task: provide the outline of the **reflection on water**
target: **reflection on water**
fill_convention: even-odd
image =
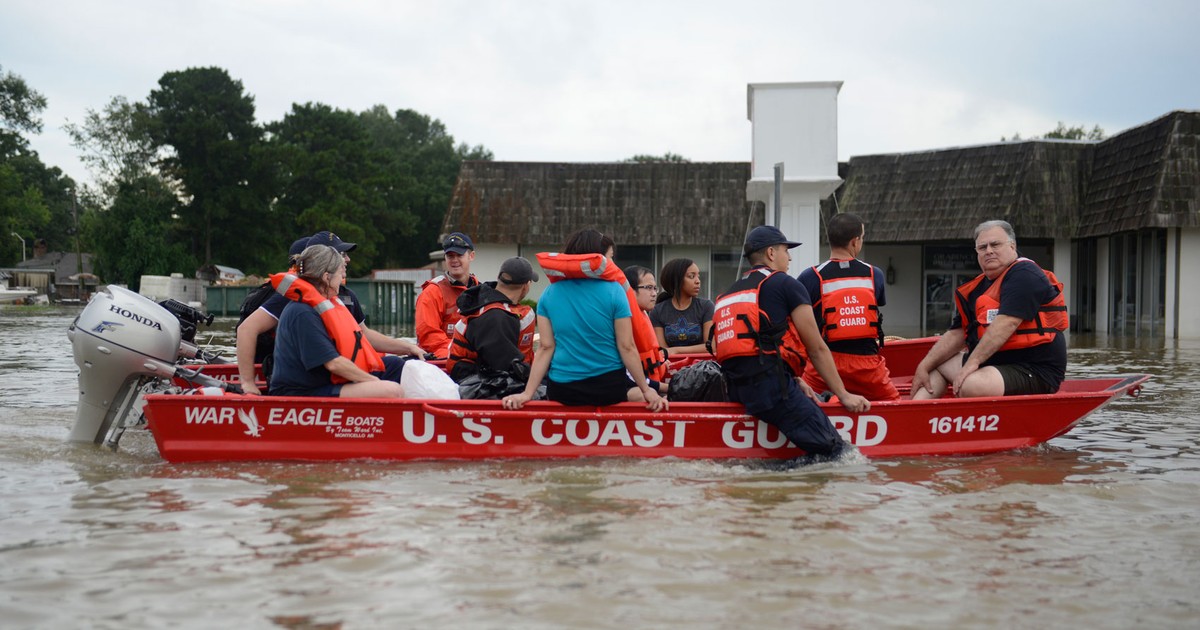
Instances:
[[[1072,432],[1038,448],[984,456],[860,461],[785,472],[753,463],[661,460],[173,464],[162,463],[147,433],[130,433],[117,452],[63,443],[75,409],[75,372],[65,334],[72,310],[0,310],[0,424],[7,433],[0,446],[0,605],[6,627],[150,626],[284,628],[410,626],[502,627],[793,626],[824,628],[894,626],[1123,627],[1193,627],[1198,612],[1192,582],[1200,576],[1200,543],[1194,533],[1200,496],[1200,343],[1074,336],[1071,376],[1142,372],[1154,374],[1138,399],[1124,398],[1082,421]],[[232,320],[222,320],[211,343],[232,347]]]

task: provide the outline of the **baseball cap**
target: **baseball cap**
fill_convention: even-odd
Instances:
[[[745,242],[743,256],[747,256],[751,253],[775,245],[787,245],[789,249],[801,245],[802,243],[788,240],[778,228],[764,225],[753,228],[748,235]]]
[[[289,257],[295,257],[302,253],[307,246],[309,239],[307,236],[296,240],[292,244],[289,249]]]
[[[514,257],[506,260],[502,263],[498,275],[498,280],[503,283],[512,285],[521,284],[532,281],[535,282],[539,280],[538,274],[534,271],[530,262],[526,259],[522,257]]]
[[[459,232],[452,232],[442,241],[443,252],[453,252],[460,255],[464,255],[468,250],[472,251],[475,249],[472,241],[466,234]]]
[[[305,246],[322,245],[331,246],[339,252],[344,253],[354,250],[358,246],[354,243],[348,243],[343,241],[335,234],[329,231],[321,231],[309,237]]]

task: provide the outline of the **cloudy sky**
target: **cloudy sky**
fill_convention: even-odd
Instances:
[[[278,120],[296,103],[314,101],[357,112],[380,103],[391,109],[411,108],[441,120],[457,141],[487,146],[500,161],[613,161],[639,154],[678,153],[694,161],[749,161],[751,127],[746,115],[746,85],[755,82],[844,81],[839,98],[839,158],[992,142],[1016,132],[1027,137],[1053,129],[1059,121],[1118,132],[1178,109],[1200,109],[1200,3],[1194,0],[1084,1],[873,1],[809,2],[605,0],[424,1],[163,0],[4,0],[0,13],[0,65],[48,97],[43,133],[31,141],[43,160],[82,180],[88,178],[62,128],[119,95],[143,101],[165,72],[200,66],[222,66],[255,98],[259,122]]]

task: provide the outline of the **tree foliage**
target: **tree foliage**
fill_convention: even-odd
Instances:
[[[40,133],[42,128],[41,113],[47,105],[46,97],[29,87],[23,78],[10,72],[4,72],[0,65],[0,153],[7,155],[19,148],[23,148],[28,145],[21,133]]]
[[[122,182],[131,182],[157,173],[154,163],[160,156],[150,132],[150,120],[145,103],[132,103],[124,96],[116,96],[99,111],[88,109],[82,124],[68,124],[64,127],[72,141],[72,145],[81,151],[81,160],[89,170],[99,186],[102,199],[111,199]]]
[[[149,133],[156,146],[169,149],[168,155],[159,163],[164,174],[177,185],[183,196],[180,215],[191,237],[190,253],[207,264],[219,260],[234,266],[243,266],[256,260],[254,250],[246,247],[246,239],[261,236],[263,225],[259,217],[268,204],[268,189],[253,159],[261,151],[262,129],[255,123],[253,98],[244,92],[241,82],[234,80],[222,68],[208,67],[165,73],[149,97]]]
[[[1082,125],[1071,127],[1067,127],[1061,120],[1055,129],[1045,134],[1042,138],[1049,139],[1088,140],[1096,141],[1103,140],[1106,136],[1102,128],[1098,125],[1094,125],[1090,131],[1085,129]]]
[[[626,163],[690,163],[690,160],[678,154],[668,152],[660,156],[641,154],[635,155],[622,161]]]
[[[389,186],[385,157],[373,146],[366,127],[357,114],[320,104],[309,103],[304,105],[293,105],[292,111],[279,122],[269,126],[271,151],[280,171],[280,182],[274,210],[282,217],[291,217],[288,243],[296,237],[329,229],[345,240],[359,245],[352,255],[352,269],[361,272],[370,269],[364,263],[371,260],[383,243],[382,234],[398,222],[404,223],[405,217],[397,217],[387,211],[386,198]]]
[[[224,69],[209,67],[166,72],[144,102],[118,96],[66,128],[99,188],[80,190],[56,169],[46,169],[32,154],[16,152],[26,146],[17,131],[39,129],[44,100],[11,74],[4,77],[0,87],[17,86],[0,98],[25,101],[0,111],[14,113],[0,128],[15,148],[0,161],[0,226],[20,227],[27,237],[53,237],[51,249],[74,250],[72,210],[76,207],[82,220],[84,248],[95,254],[96,268],[103,281],[137,284],[142,274],[188,273],[202,263],[219,263],[259,274],[277,271],[292,240],[326,228],[359,245],[352,255],[352,274],[387,266],[418,266],[428,262],[427,252],[435,248],[461,162],[465,159],[490,160],[493,154],[482,145],[457,144],[439,120],[405,108],[392,113],[381,104],[359,114],[318,103],[297,104],[279,121],[264,125],[256,123],[254,100]],[[21,244],[0,240],[0,262]]]
[[[53,247],[64,248],[72,239],[71,198],[74,182],[55,167],[47,167],[29,146],[25,133],[39,133],[42,128],[41,115],[47,104],[46,98],[28,86],[22,78],[10,72],[0,72],[0,266],[14,264],[20,260],[23,240],[27,256],[33,241],[43,238]]]
[[[1090,131],[1085,129],[1082,125],[1071,127],[1067,127],[1064,122],[1060,121],[1055,129],[1046,133],[1041,136],[1042,139],[1055,139],[1099,141],[1104,139],[1106,135],[1103,129],[1098,125],[1094,125]],[[1015,142],[1023,140],[1019,133],[1015,133],[1010,137],[1001,137],[1001,142]]]
[[[185,248],[186,239],[178,238],[183,227],[175,215],[178,206],[176,196],[160,178],[148,175],[118,184],[109,207],[105,211],[87,214],[84,223],[84,233],[95,254],[93,265],[97,274],[107,282],[128,284],[133,290],[139,289],[141,275],[165,275],[182,270],[195,269],[198,261]]]
[[[384,154],[390,180],[386,198],[388,211],[396,219],[381,233],[387,245],[380,253],[379,262],[386,266],[418,266],[428,263],[428,252],[437,247],[439,233],[450,201],[460,165],[463,160],[492,160],[493,154],[481,145],[455,144],[454,139],[439,120],[409,109],[400,109],[391,115],[384,105],[377,105],[360,114],[376,148]]]

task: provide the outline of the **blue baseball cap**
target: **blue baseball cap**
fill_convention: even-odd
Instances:
[[[454,232],[446,236],[442,243],[443,251],[448,253],[451,252],[461,255],[465,255],[467,251],[472,251],[475,249],[472,241],[466,234],[459,232]]]
[[[752,253],[774,245],[786,245],[789,249],[801,245],[802,243],[788,240],[778,228],[764,225],[753,228],[748,235],[745,242],[743,256],[747,256]]]
[[[332,247],[342,254],[353,250],[357,247],[355,243],[348,243],[343,241],[335,234],[330,231],[321,231],[308,238],[305,247],[316,245],[326,245]]]

